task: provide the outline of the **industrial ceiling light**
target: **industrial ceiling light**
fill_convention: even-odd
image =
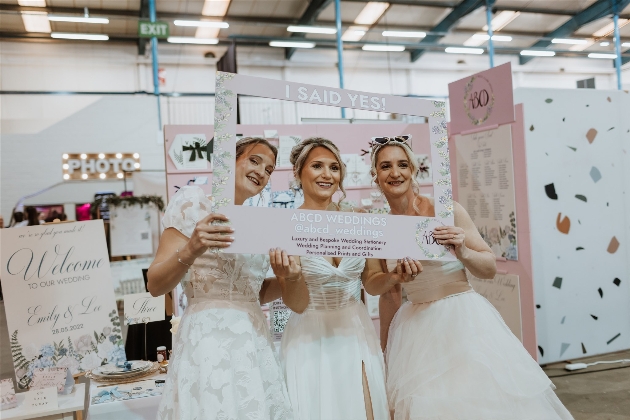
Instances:
[[[202,16],[224,17],[226,14],[230,4],[230,0],[205,0],[202,11]],[[196,28],[195,38],[208,39],[214,39],[218,37],[221,28],[215,27],[200,26]]]
[[[531,50],[522,50],[519,55],[526,56],[535,56],[548,57],[555,56],[556,53],[553,51],[532,50]]]
[[[617,57],[617,55],[616,54],[604,53],[592,53],[588,54],[589,59],[590,58],[603,59],[616,59]]]
[[[214,45],[219,43],[218,39],[214,38],[207,38],[185,37],[177,37],[173,36],[167,38],[167,42],[172,43],[189,44],[193,44]]]
[[[298,26],[292,25],[287,28],[287,31],[292,32],[306,33],[329,34],[334,34],[338,31],[334,28],[327,27],[305,26]]]
[[[563,44],[580,45],[584,45],[588,43],[588,40],[584,39],[571,39],[559,38],[555,38],[551,40],[552,43],[557,44]]]
[[[84,7],[84,16],[66,16],[52,15],[48,15],[48,21],[55,21],[68,22],[79,23],[102,24],[109,24],[109,18],[97,17],[90,17],[88,8]]]
[[[84,16],[68,16],[48,15],[48,19],[51,21],[70,22],[80,23],[103,24],[108,24],[110,19],[104,18]]]
[[[391,45],[371,44],[367,44],[362,47],[362,50],[367,51],[393,52],[400,52],[405,51],[405,46]]]
[[[314,48],[316,44],[312,42],[304,42],[284,41],[270,41],[268,45],[272,47],[291,48]]]
[[[63,39],[82,40],[105,41],[109,39],[109,35],[99,34],[93,34],[71,33],[67,33],[53,32],[50,37],[57,39]]]
[[[630,47],[630,42],[625,42],[620,45],[623,47]]]
[[[175,26],[194,27],[220,28],[229,28],[229,24],[227,22],[213,21],[201,21],[179,20],[175,20],[174,23]]]
[[[492,38],[493,41],[502,42],[508,42],[512,41],[513,38],[511,36],[501,35],[493,35]],[[479,34],[475,34],[471,37],[474,39],[486,41],[490,39],[490,37],[488,34],[478,33]]]
[[[512,11],[503,11],[497,15],[492,19],[491,23],[493,31],[499,31],[504,28],[515,19],[520,15],[520,12]],[[488,25],[486,24],[481,30],[488,31]]]
[[[485,49],[481,48],[476,48],[454,47],[448,47],[444,49],[446,53],[455,54],[483,54]]]
[[[426,37],[426,33],[425,32],[403,31],[383,31],[381,36],[390,37],[401,37],[418,38],[422,38]]]
[[[610,42],[604,41],[605,42],[600,42],[600,44],[598,45],[605,47],[610,45]]]

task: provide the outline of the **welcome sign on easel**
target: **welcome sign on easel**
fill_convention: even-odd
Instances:
[[[27,388],[31,383],[34,371],[39,368],[55,367],[66,367],[73,374],[84,372],[106,363],[126,360],[117,308],[112,283],[103,224],[102,220],[35,226],[0,230],[1,262],[1,275],[10,340],[18,387]]]

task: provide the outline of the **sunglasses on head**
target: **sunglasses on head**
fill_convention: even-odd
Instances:
[[[389,137],[372,137],[372,139],[371,144],[370,142],[371,147],[383,145],[393,141],[397,142],[404,143],[406,144],[412,137],[412,135],[399,135],[401,136]]]

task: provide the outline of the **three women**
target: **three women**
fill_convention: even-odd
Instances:
[[[480,278],[492,278],[496,270],[494,257],[463,208],[455,203],[455,226],[438,227],[433,235],[441,244],[452,246],[458,262],[421,262],[406,258],[391,261],[367,260],[360,258],[293,257],[278,249],[270,250],[269,257],[208,253],[208,247],[229,247],[231,229],[210,224],[226,218],[210,213],[210,201],[198,188],[179,191],[167,210],[164,221],[165,230],[157,257],[149,272],[149,287],[154,296],[171,290],[189,267],[194,271],[186,289],[190,304],[179,327],[175,352],[160,410],[160,418],[243,418],[280,419],[294,416],[298,419],[389,419],[391,411],[395,419],[568,419],[572,418],[553,393],[553,385],[514,337],[491,305],[469,287],[463,267]],[[374,179],[388,201],[392,214],[434,216],[433,200],[420,196],[415,181],[414,154],[402,138],[376,143],[371,153]],[[339,203],[332,202],[335,191],[342,190],[345,170],[336,146],[328,140],[313,137],[295,146],[291,156],[295,178],[304,191],[304,210],[340,210]],[[236,205],[259,192],[268,180],[275,161],[275,149],[262,139],[247,139],[237,145],[236,186]],[[281,293],[285,303],[294,311],[285,329],[281,347],[282,371],[274,359],[268,331],[258,304],[259,293],[266,300]],[[383,358],[370,317],[360,301],[361,281],[370,295],[381,295],[381,339],[386,342],[387,388]],[[276,277],[261,289],[269,260]],[[410,301],[400,308],[401,283]]]

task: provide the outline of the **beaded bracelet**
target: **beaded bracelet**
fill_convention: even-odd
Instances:
[[[182,261],[179,257],[179,249],[176,249],[176,253],[178,262],[183,265],[187,266],[188,268],[192,267],[192,264],[188,264]]]

